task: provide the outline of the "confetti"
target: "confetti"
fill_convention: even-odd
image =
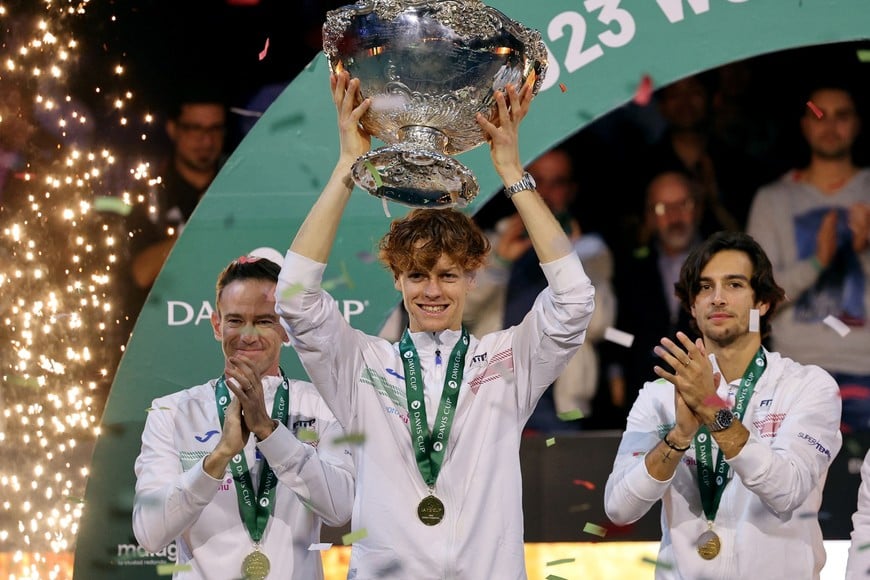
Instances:
[[[584,527],[583,532],[587,533],[601,537],[605,537],[607,533],[607,529],[603,527],[597,525],[590,522],[587,522]]]
[[[376,187],[382,187],[383,182],[379,173],[377,169],[370,161],[366,161],[364,165],[369,172],[373,179]]]
[[[634,103],[640,106],[645,106],[649,104],[651,100],[653,92],[653,85],[651,77],[645,73],[642,78],[636,89],[635,94],[633,99]]]
[[[812,112],[816,117],[817,119],[821,119],[823,117],[823,113],[812,101],[808,101],[807,106]]]
[[[653,565],[664,570],[670,570],[673,568],[672,564],[660,561],[652,557],[644,556],[641,561],[645,563]]]
[[[246,109],[238,107],[230,107],[229,112],[236,114],[240,116],[257,118],[262,117],[263,113],[259,111]]]
[[[170,408],[166,407],[161,407],[153,408],[155,407],[150,407],[146,409],[146,412],[150,412],[160,410],[170,410]]]
[[[94,200],[93,206],[96,211],[115,213],[124,216],[128,216],[131,212],[133,208],[130,204],[126,203],[120,198],[112,196],[97,196]]]
[[[345,436],[334,439],[333,443],[337,445],[344,444],[361,444],[365,442],[365,435],[362,433],[354,433],[352,434],[348,434]]]
[[[555,438],[548,438],[546,441],[546,446],[549,447],[553,446],[556,442]]]
[[[314,442],[319,440],[319,437],[316,431],[308,429],[299,429],[296,434],[297,440],[305,442]]]
[[[259,55],[259,59],[260,61],[264,60],[267,54],[269,46],[269,38],[267,37],[264,47],[260,52]]]
[[[563,83],[559,83],[559,86],[562,93],[568,92],[567,91],[567,86]]]
[[[560,565],[568,563],[572,563],[576,561],[576,559],[574,558],[562,558],[564,559],[560,559],[552,561],[546,563],[546,566],[553,566]]]
[[[632,334],[622,331],[612,327],[608,327],[605,331],[604,340],[612,342],[628,348],[632,346],[634,338]]]
[[[728,403],[715,394],[713,394],[704,399],[703,403],[708,406],[718,408],[729,408],[730,406]]]
[[[187,572],[192,571],[192,566],[189,564],[160,564],[156,566],[156,571],[157,575],[162,576],[169,576],[174,574],[177,572]]]
[[[842,337],[844,337],[850,333],[850,330],[848,326],[840,320],[832,315],[828,315],[823,321],[823,323],[830,327]]]
[[[331,548],[333,544],[331,543],[313,543],[308,547],[308,551],[323,551],[327,550]]]
[[[579,409],[575,409],[556,414],[561,421],[567,421],[581,419],[584,417],[583,413]]]
[[[856,55],[859,61],[863,63],[870,63],[870,49],[858,49]]]
[[[568,580],[564,578],[559,576],[553,575],[549,575],[545,577],[545,580]]]
[[[596,487],[594,483],[584,480],[576,479],[572,481],[574,485],[579,485],[585,487],[590,490],[595,490]]]
[[[760,328],[760,313],[758,309],[750,309],[749,332],[759,332]]]
[[[367,537],[367,532],[365,528],[360,529],[349,533],[342,536],[342,541],[343,545],[350,545],[355,542]]]
[[[362,262],[367,264],[369,263],[373,263],[376,259],[375,255],[370,252],[366,251],[361,251],[356,254],[356,257]]]
[[[288,299],[300,293],[304,290],[304,286],[300,283],[295,283],[285,289],[281,294],[281,299]]]

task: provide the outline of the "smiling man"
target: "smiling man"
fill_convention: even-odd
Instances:
[[[827,472],[842,443],[839,427],[841,407],[836,381],[820,367],[799,364],[761,346],[769,330],[769,320],[785,295],[774,280],[770,261],[755,240],[741,232],[719,232],[694,249],[683,264],[675,292],[702,337],[694,342],[680,331],[674,340],[663,338],[655,353],[675,371],[656,366],[652,369],[661,379],[645,384],[631,410],[605,494],[605,509],[613,523],[624,526],[640,519],[658,499],[662,501],[662,538],[655,578],[818,578],[826,558],[817,516]]]
[[[380,258],[389,267],[408,313],[409,325],[397,344],[352,329],[320,284],[342,214],[353,189],[349,170],[356,159],[370,148],[370,138],[358,124],[370,101],[359,99],[359,83],[343,73],[330,79],[338,115],[341,152],[333,174],[292,243],[280,275],[277,306],[306,370],[346,432],[363,435],[366,441],[355,457],[358,473],[352,528],[365,530],[365,537],[354,543],[348,577],[358,579],[525,578],[519,450],[522,428],[538,400],[582,343],[593,308],[594,289],[567,237],[523,171],[518,152],[518,127],[532,99],[530,87],[496,92],[497,114],[493,123],[478,115],[478,123],[490,140],[492,161],[529,232],[549,284],[540,294],[534,307],[518,326],[476,338],[461,323],[466,296],[490,248],[486,238],[469,217],[455,210],[416,210],[393,222],[380,244]]]
[[[178,546],[178,564],[186,570],[177,572],[175,577],[189,579],[236,578],[263,580],[268,577],[304,580],[323,578],[319,552],[307,550],[310,544],[319,542],[321,522],[339,526],[350,518],[353,500],[353,465],[350,451],[335,443],[344,433],[310,383],[288,379],[279,366],[281,346],[288,338],[275,312],[274,295],[279,266],[265,258],[245,256],[233,261],[218,277],[216,307],[211,320],[215,338],[221,342],[226,364],[222,376],[206,383],[153,401],[142,437],[142,449],[135,465],[137,480],[132,524],[138,542],[150,552],[157,552],[174,540]]]

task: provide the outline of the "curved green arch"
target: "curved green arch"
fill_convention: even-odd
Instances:
[[[118,559],[122,559],[124,578],[156,577],[155,567],[141,564],[151,558],[130,556],[133,540],[130,523],[134,478],[132,468],[147,410],[153,397],[198,383],[219,373],[223,359],[206,320],[216,275],[229,260],[263,245],[283,252],[331,172],[337,153],[335,115],[328,89],[328,68],[320,54],[277,99],[233,154],[197,208],[162,271],[141,314],[116,376],[103,419],[103,432],[96,445],[75,557],[76,578],[118,578]],[[487,3],[542,33],[552,55],[548,76],[522,129],[522,157],[528,161],[598,117],[630,100],[642,75],[649,75],[658,87],[694,73],[745,58],[795,47],[864,39],[870,35],[870,5],[864,0],[669,0],[550,0],[544,3],[521,0],[496,0]],[[326,277],[338,283],[333,291],[357,328],[375,333],[398,298],[390,279],[370,257],[389,220],[380,201],[359,190],[353,194],[338,235]],[[500,187],[489,161],[486,146],[460,156],[478,177],[482,192],[468,210],[474,212]],[[292,350],[286,348],[284,366],[292,376],[305,376]],[[404,207],[391,205],[394,215],[406,212]]]

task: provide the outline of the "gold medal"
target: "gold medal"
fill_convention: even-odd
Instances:
[[[270,563],[268,557],[258,549],[252,552],[244,559],[242,566],[242,574],[244,580],[265,580],[269,574],[270,568]]]
[[[423,524],[430,526],[436,525],[442,521],[445,513],[445,509],[443,504],[438,498],[433,495],[429,495],[420,502],[417,509],[418,517]]]
[[[709,529],[700,536],[697,541],[697,551],[702,558],[706,560],[712,560],[719,554],[721,547],[720,539],[716,533]]]

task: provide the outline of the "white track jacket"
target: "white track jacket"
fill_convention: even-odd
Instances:
[[[152,553],[177,540],[177,564],[190,566],[190,570],[175,573],[174,578],[188,580],[241,578],[243,559],[253,550],[253,544],[240,516],[235,485],[229,470],[223,479],[215,479],[203,471],[203,458],[216,447],[221,431],[214,394],[216,380],[154,400],[143,431],[141,452],[134,465],[137,478],[133,520],[134,533],[140,544]],[[269,437],[258,443],[252,434],[244,452],[253,477],[254,489],[258,489],[263,462],[256,459],[261,453],[279,478],[276,490],[274,514],[269,518],[261,545],[271,564],[269,579],[310,580],[323,578],[320,552],[307,550],[310,544],[320,542],[321,521],[337,526],[345,523],[351,515],[354,483],[352,454],[346,444],[334,444],[345,435],[340,426],[310,383],[289,379],[290,400],[288,426],[280,425]],[[275,394],[282,383],[281,377],[265,377],[263,381],[267,409],[271,412]],[[299,428],[315,431],[320,439],[316,445],[302,442],[295,435]],[[299,498],[311,503],[316,513],[306,507]]]
[[[831,376],[818,366],[800,364],[777,353],[766,351],[767,365],[755,389],[742,422],[751,434],[740,454],[729,460],[731,478],[723,494],[713,527],[723,545],[719,556],[707,562],[696,552],[696,541],[707,528],[700,498],[694,446],[686,452],[671,481],[659,482],[649,475],[643,458],[675,424],[674,385],[662,379],[645,384],[632,408],[605,492],[605,510],[616,525],[627,525],[641,518],[657,500],[662,499],[662,540],[656,570],[656,579],[710,580],[744,578],[776,578],[803,579],[818,578],[826,559],[818,517],[828,468],[841,447],[840,421],[841,405],[838,386]],[[739,380],[728,384],[722,379],[717,392],[722,399],[730,402]],[[714,459],[720,451],[713,441]],[[714,371],[719,371],[713,356]]]
[[[417,517],[417,504],[430,493],[417,467],[411,440],[403,369],[398,345],[351,328],[340,313],[333,298],[319,287],[326,266],[288,251],[276,290],[277,309],[313,382],[347,432],[365,436],[365,442],[355,454],[358,481],[351,528],[365,531],[365,537],[353,544],[348,580],[417,579],[508,580],[525,578],[521,477],[519,454],[522,429],[543,391],[555,380],[582,342],[593,308],[594,290],[576,254],[542,265],[549,283],[520,326],[470,339],[458,402],[445,456],[433,493],[445,504],[445,519],[433,527],[422,524]],[[461,332],[449,331],[412,334],[423,369],[426,412],[431,427],[440,399],[446,364],[435,365],[433,352],[440,347],[445,361]]]

